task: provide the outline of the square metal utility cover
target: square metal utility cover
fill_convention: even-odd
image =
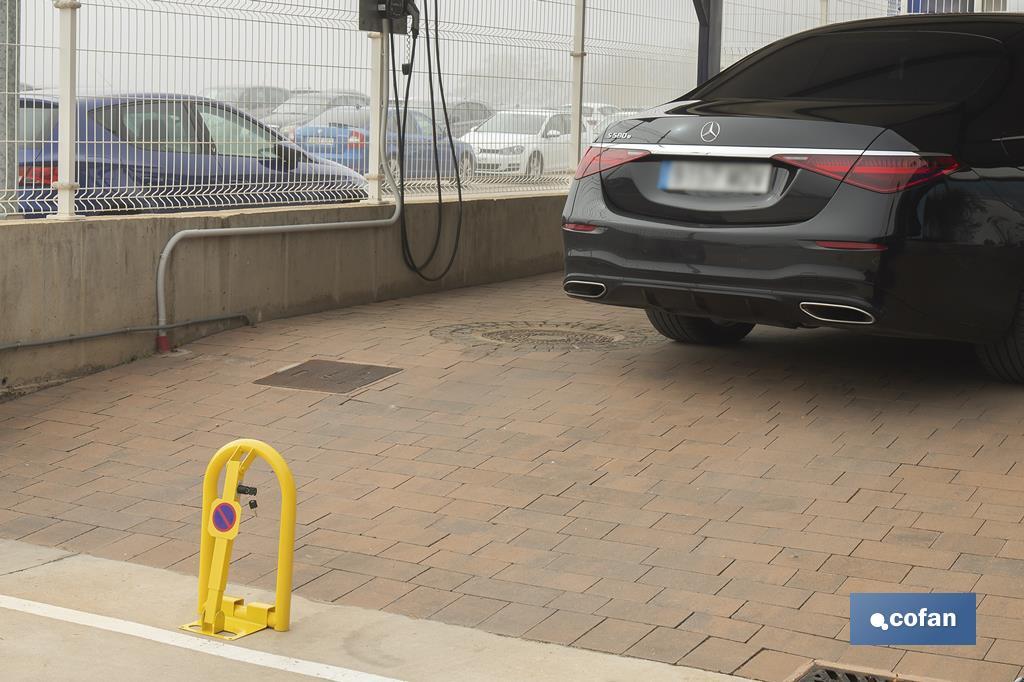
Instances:
[[[402,370],[391,367],[321,360],[311,360],[255,381],[255,384],[332,393],[347,393],[377,381]]]

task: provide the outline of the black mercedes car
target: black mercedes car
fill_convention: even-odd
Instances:
[[[675,102],[610,125],[588,150],[578,168],[563,216],[566,294],[585,300],[645,309],[654,328],[669,338],[688,343],[719,344],[740,341],[757,323],[794,328],[839,327],[886,335],[959,340],[975,344],[983,364],[999,378],[1024,383],[1024,14],[915,16],[843,23],[798,34],[760,49]]]

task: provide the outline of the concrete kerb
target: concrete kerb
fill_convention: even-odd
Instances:
[[[296,597],[293,604],[293,628],[289,633],[264,632],[230,645],[410,681],[524,680],[560,682],[576,679],[594,682],[634,679],[656,682],[741,682],[743,678],[548,644],[508,638],[476,630],[355,607],[320,603]],[[14,541],[0,541],[0,595],[31,600],[173,631],[193,614],[195,601],[195,578],[159,569],[65,552]],[[137,658],[143,670],[148,649],[124,646],[118,657]],[[270,593],[237,585],[233,591],[257,599],[268,599]],[[190,660],[193,665],[217,667],[224,663],[208,655]],[[42,640],[38,654],[41,660],[53,656]],[[24,640],[18,650],[27,653]]]

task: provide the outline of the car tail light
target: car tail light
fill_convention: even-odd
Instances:
[[[58,178],[58,169],[56,165],[20,165],[18,171],[18,185],[24,185],[29,184],[50,187]]]
[[[929,156],[889,155],[830,155],[826,154],[804,155],[786,154],[773,157],[776,161],[824,175],[861,188],[883,193],[894,193],[950,174],[962,167],[955,158],[947,155]]]
[[[650,155],[648,151],[636,149],[613,147],[588,147],[585,152],[579,164],[575,174],[575,179],[580,179],[597,173],[606,171]]]
[[[356,148],[366,146],[366,137],[361,131],[354,130],[349,133],[346,143],[349,148]]]
[[[566,223],[562,226],[564,230],[576,232],[584,232],[589,233],[597,230],[597,226],[589,224]]]

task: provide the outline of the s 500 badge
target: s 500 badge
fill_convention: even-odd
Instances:
[[[609,139],[629,139],[632,137],[631,134],[623,132],[610,132],[605,136]]]

